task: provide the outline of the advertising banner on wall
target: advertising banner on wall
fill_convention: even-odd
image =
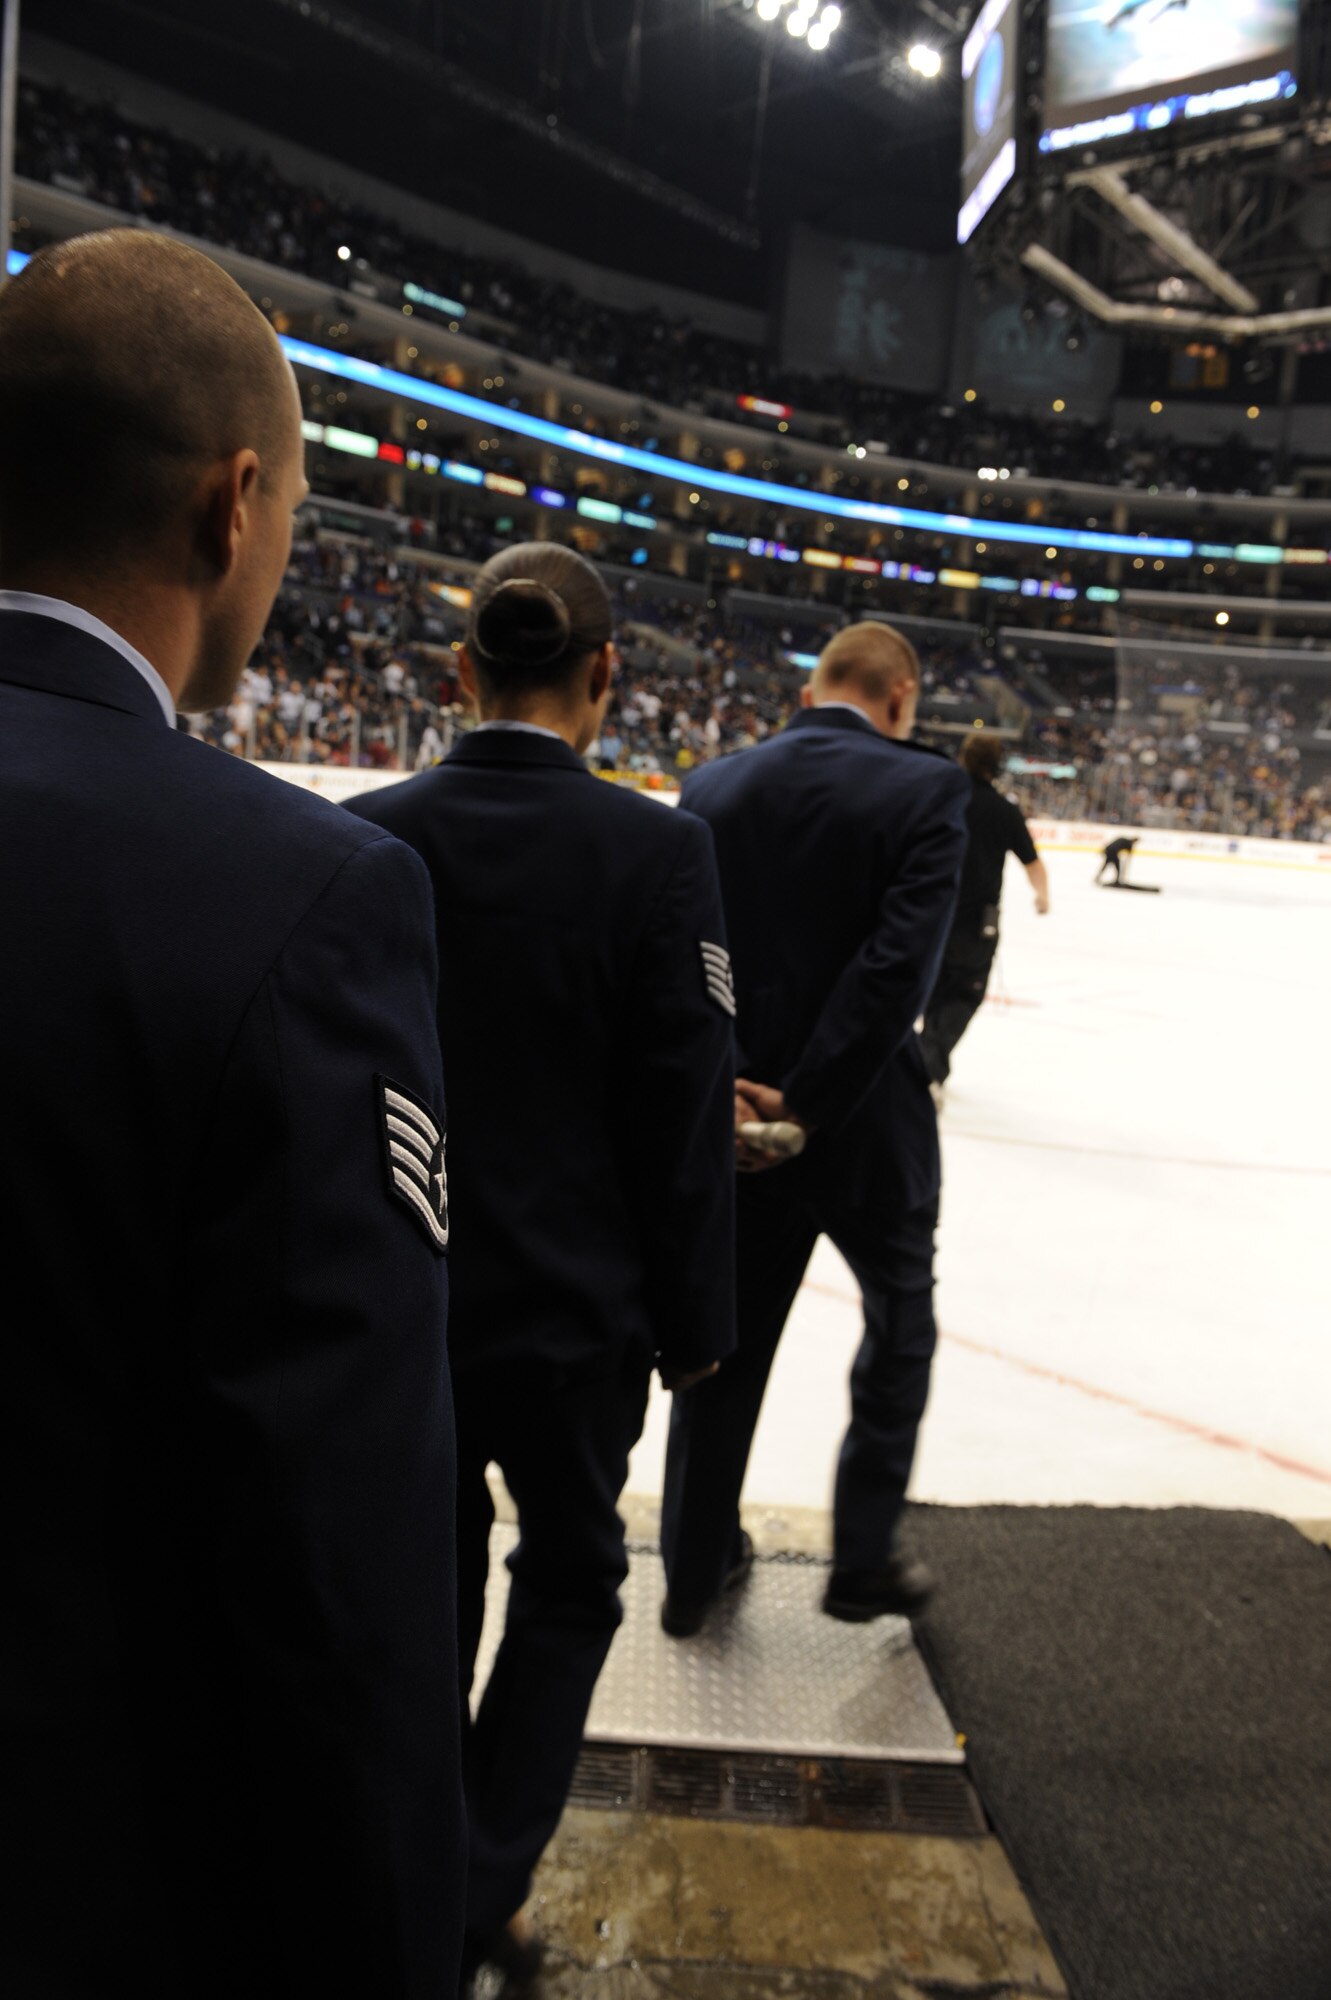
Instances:
[[[1023,316],[1023,297],[1007,288],[985,289],[968,271],[960,284],[951,387],[956,397],[973,387],[983,399],[1002,409],[1048,411],[1054,398],[1062,399],[1074,417],[1107,416],[1118,384],[1121,361],[1121,338],[1093,325],[1079,327],[1079,344],[1071,351],[1067,346],[1070,320],[1043,314],[1032,320]]]
[[[812,373],[852,375],[910,391],[937,392],[946,384],[958,271],[957,259],[836,237],[799,226],[793,233],[787,267],[781,330],[781,355],[787,366]]]

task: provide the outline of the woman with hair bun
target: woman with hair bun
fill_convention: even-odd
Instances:
[[[450,1328],[459,1449],[459,1620],[463,1690],[470,1689],[481,1630],[493,1514],[486,1469],[497,1463],[520,1518],[504,1637],[473,1724],[463,1712],[471,1857],[467,1963],[531,1969],[539,1950],[518,1923],[534,1869],[566,1801],[593,1689],[621,1615],[618,1592],[628,1567],[617,1503],[643,1421],[653,1365],[672,1389],[709,1375],[733,1346],[733,1003],[711,832],[696,818],[592,777],[582,757],[600,730],[614,671],[612,603],[595,568],[570,548],[525,543],[500,553],[478,573],[459,673],[481,719],[438,768],[358,800],[353,809],[415,847],[433,875],[440,965],[439,1022],[449,1106]]]

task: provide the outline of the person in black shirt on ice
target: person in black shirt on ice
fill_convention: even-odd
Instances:
[[[967,812],[968,844],[962,870],[957,909],[938,978],[925,1011],[922,1042],[925,1064],[937,1098],[949,1074],[951,1054],[983,1000],[999,939],[998,918],[1006,856],[1013,852],[1025,868],[1034,890],[1038,914],[1049,913],[1049,879],[1019,808],[996,789],[995,782],[1005,763],[1005,748],[998,736],[977,732],[967,737],[959,760],[971,779],[972,793]]]
[[[1112,869],[1113,878],[1109,886],[1123,886],[1126,878],[1129,856],[1138,844],[1135,838],[1120,836],[1110,841],[1103,851],[1103,859],[1095,880],[1097,885],[1102,883],[1107,873]]]

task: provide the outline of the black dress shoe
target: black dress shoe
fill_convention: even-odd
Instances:
[[[901,1555],[893,1555],[883,1569],[868,1572],[832,1571],[824,1598],[823,1609],[827,1615],[848,1622],[866,1622],[883,1615],[913,1616],[925,1607],[934,1589],[933,1577],[924,1564]]]
[[[702,1626],[718,1597],[698,1603],[679,1602],[668,1591],[661,1609],[661,1625],[669,1636],[680,1638],[695,1636]],[[755,1560],[752,1540],[747,1531],[740,1530],[740,1555],[723,1580],[720,1594],[737,1589],[747,1580]]]

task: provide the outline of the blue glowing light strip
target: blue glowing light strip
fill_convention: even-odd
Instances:
[[[1029,545],[1054,545],[1063,549],[1183,559],[1193,555],[1194,543],[1181,539],[1119,535],[1087,530],[1002,522],[854,500],[716,470],[596,437],[569,427],[503,407],[378,364],[283,335],[281,344],[291,363],[436,408],[495,429],[515,433],[560,449],[629,469],[764,503],[876,525],[896,526]]]
[[[1196,552],[1194,543],[1182,539],[1125,536],[1081,530],[1020,525],[847,500],[827,494],[815,499],[805,490],[719,472],[612,442],[490,403],[384,367],[281,335],[281,344],[291,363],[378,388],[573,452],[726,493],[875,524],[917,528],[1030,545],[1044,544],[1085,551],[1186,559]],[[7,275],[17,275],[30,260],[25,252],[9,250]],[[1242,556],[1247,560],[1279,560],[1279,551],[1254,552]]]

